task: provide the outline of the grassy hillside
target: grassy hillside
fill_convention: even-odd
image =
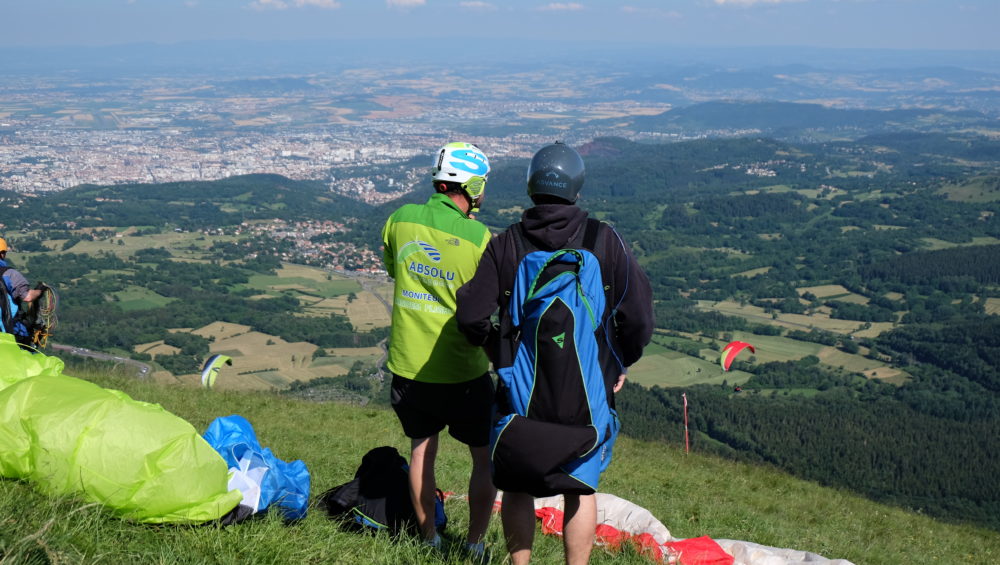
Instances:
[[[816,552],[828,557],[848,559],[857,564],[942,563],[988,563],[1000,560],[1000,533],[966,526],[945,524],[920,515],[871,502],[851,494],[801,481],[770,468],[747,465],[623,438],[616,449],[615,459],[602,484],[602,489],[647,507],[679,538],[706,535]],[[303,522],[287,527],[273,515],[228,528],[135,525],[113,518],[98,506],[40,496],[27,484],[0,479],[0,564],[52,563],[463,563],[457,551],[439,559],[416,543],[344,532],[315,508]],[[389,410],[334,404],[317,404],[292,400],[270,393],[212,392],[181,386],[166,386],[99,375],[86,377],[106,387],[121,389],[138,399],[159,403],[202,431],[214,417],[238,413],[251,420],[261,441],[283,459],[302,459],[309,465],[314,496],[351,478],[363,452],[378,445],[394,445],[406,454],[408,443]],[[465,493],[468,464],[464,449],[451,439],[443,441],[438,470],[441,489]],[[448,501],[449,537],[457,545],[466,525],[466,505],[458,496]],[[560,541],[540,536],[536,540],[537,563],[559,562]],[[597,549],[592,563],[649,563],[632,552],[613,554]],[[488,536],[498,563],[504,561],[499,520],[495,518]]]

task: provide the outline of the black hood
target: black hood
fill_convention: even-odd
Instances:
[[[584,224],[588,216],[587,212],[575,205],[561,204],[539,204],[525,211],[522,217],[522,225],[529,238],[540,248],[557,249],[564,247]]]

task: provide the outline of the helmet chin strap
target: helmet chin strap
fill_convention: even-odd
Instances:
[[[469,211],[467,215],[474,213],[478,213],[483,199],[482,194],[480,196],[474,199],[470,199],[470,207]]]

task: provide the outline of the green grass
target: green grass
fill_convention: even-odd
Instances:
[[[779,336],[764,336],[741,331],[733,331],[732,340],[746,341],[755,347],[756,353],[751,353],[748,349],[741,353],[738,359],[747,360],[752,356],[756,357],[758,363],[777,361],[788,361],[800,359],[809,355],[817,355],[823,346],[819,344],[797,340]],[[725,344],[723,340],[719,340],[717,349],[720,353]]]
[[[642,359],[630,368],[628,377],[631,381],[644,386],[683,387],[699,384],[711,384],[720,385],[724,382],[734,385],[744,383],[751,377],[750,373],[737,370],[723,371],[718,363],[718,357],[726,341],[717,339],[709,343],[702,343],[688,338],[664,335],[655,335],[651,344],[645,348]],[[854,372],[861,372],[884,367],[885,363],[868,359],[860,355],[850,354],[819,344],[777,336],[763,336],[741,331],[732,332],[732,339],[745,341],[755,346],[756,354],[747,350],[741,353],[737,360],[757,363],[794,361],[810,355],[818,356],[824,365]],[[699,356],[695,357],[667,348],[667,344],[685,347],[695,346],[699,348]]]
[[[119,299],[118,305],[122,310],[127,312],[131,311],[153,309],[158,308],[175,301],[175,299],[162,296],[150,290],[139,287],[133,286],[113,294]]]
[[[353,280],[335,278],[329,281],[320,281],[309,278],[266,275],[253,275],[245,287],[258,290],[264,293],[277,294],[284,290],[291,290],[325,298],[330,298],[355,292],[359,292],[362,290],[359,284]]]
[[[724,381],[734,384],[742,383],[749,379],[750,374],[739,371],[723,372],[718,363],[689,356],[679,352],[660,348],[664,350],[653,354],[645,353],[642,359],[629,369],[628,377],[632,382],[648,387],[656,385],[667,387],[684,387],[696,384],[720,384]]]
[[[96,254],[102,252],[109,252],[121,257],[127,257],[142,249],[163,247],[172,253],[176,257],[200,257],[202,251],[217,242],[236,240],[231,236],[204,236],[197,232],[172,232],[172,231],[142,236],[124,235],[116,238],[92,241],[87,240],[79,242],[70,249],[65,251],[60,249],[64,240],[52,240],[46,241],[46,245],[60,253],[67,252],[85,254]],[[198,253],[191,252],[191,245],[199,249]]]
[[[738,395],[734,395],[735,398],[747,398],[751,396],[792,396],[815,397],[820,391],[814,388],[784,388],[780,389],[764,388],[759,389],[749,390]]]
[[[979,177],[957,184],[952,184],[946,185],[937,191],[940,194],[945,194],[949,200],[967,202],[981,203],[984,202],[994,202],[1000,200],[1000,183],[996,177]]]
[[[1000,243],[999,239],[991,237],[986,236],[982,237],[974,237],[968,242],[959,244],[934,238],[922,238],[922,242],[926,245],[926,250],[933,250],[948,249],[963,246],[994,245]]]
[[[696,453],[685,455],[680,447],[623,439],[616,445],[614,461],[602,480],[601,491],[621,496],[649,509],[678,539],[705,535],[810,551],[862,565],[996,563],[1000,558],[1000,532],[943,523],[919,514],[875,503],[848,492],[795,479],[772,468],[733,462]],[[456,551],[439,558],[410,539],[398,540],[343,531],[316,507],[299,523],[285,526],[274,514],[226,528],[211,526],[150,526],[121,521],[99,506],[41,495],[28,484],[0,479],[0,564],[65,563],[192,563],[240,564],[333,563],[420,564],[465,562]],[[254,426],[261,443],[284,460],[303,459],[312,475],[312,497],[351,478],[364,452],[379,445],[391,445],[408,454],[408,443],[389,409],[295,401],[275,394],[213,391],[99,376],[90,378],[105,387],[121,389],[137,399],[155,402],[203,430],[213,418],[235,413],[245,416]],[[469,464],[466,449],[450,438],[443,438],[438,460],[438,479],[441,489],[466,493]],[[445,541],[455,547],[467,526],[467,506],[455,497],[446,503],[450,522]],[[561,562],[561,540],[538,534],[535,543],[535,563]],[[597,547],[592,564],[647,564],[651,562],[633,552],[611,553]],[[487,537],[497,564],[505,560],[499,520],[494,518]]]
[[[740,371],[723,372],[715,359],[718,354],[707,348],[706,344],[688,338],[657,334],[644,349],[642,359],[630,368],[628,377],[632,382],[648,387],[656,385],[666,387],[684,387],[696,384],[721,384],[725,381],[731,384],[740,384],[749,379],[750,374]],[[672,349],[666,346],[699,348],[702,357],[693,357]]]
[[[323,357],[318,357],[311,362],[310,367],[320,367],[330,365],[337,365],[349,369],[355,362],[360,361],[369,365],[373,365],[381,355],[373,355],[366,354],[364,355],[331,355]]]

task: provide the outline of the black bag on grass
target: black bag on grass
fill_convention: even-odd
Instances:
[[[320,505],[334,518],[346,517],[351,525],[361,529],[386,530],[394,534],[406,531],[417,532],[417,520],[410,495],[407,460],[392,446],[383,446],[372,449],[364,455],[353,480],[333,488],[320,495]],[[438,529],[443,529],[446,520],[443,507],[443,497],[438,491],[435,520]]]

